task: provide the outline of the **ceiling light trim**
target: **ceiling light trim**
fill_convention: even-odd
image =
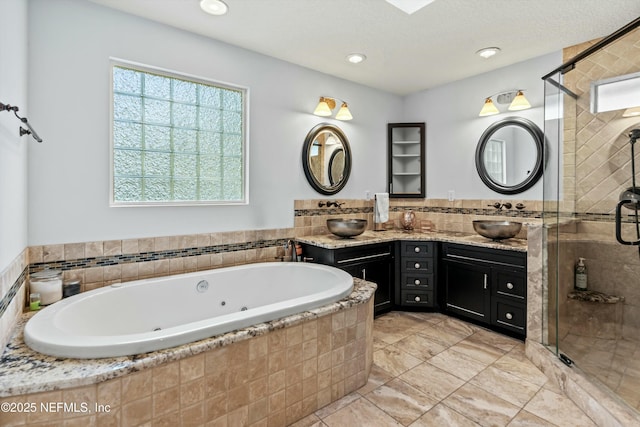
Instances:
[[[216,16],[220,16],[226,14],[228,11],[228,5],[222,0],[200,0],[200,8],[206,13]]]

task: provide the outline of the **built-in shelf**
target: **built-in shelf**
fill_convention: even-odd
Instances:
[[[388,128],[388,187],[390,197],[425,197],[425,123],[389,123]]]

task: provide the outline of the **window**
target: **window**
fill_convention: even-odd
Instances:
[[[138,205],[247,204],[247,154],[246,133],[247,89],[121,61],[112,61],[112,131],[111,204],[117,206]]]

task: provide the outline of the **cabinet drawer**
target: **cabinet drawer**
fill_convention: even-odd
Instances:
[[[433,257],[434,251],[434,242],[409,241],[401,241],[401,255],[404,257],[412,257],[420,256]]]
[[[426,306],[433,307],[433,292],[425,291],[419,291],[401,290],[401,305],[406,306]]]
[[[495,309],[493,323],[497,326],[508,328],[523,334],[525,333],[526,318],[524,305],[512,304],[499,300],[495,302]]]
[[[417,273],[413,274],[409,273],[402,273],[400,285],[402,289],[411,290],[433,291],[435,287],[434,278],[434,274],[427,274]]]
[[[513,298],[517,301],[523,302],[526,298],[526,278],[524,274],[514,272],[495,270],[495,291],[497,296],[509,298]]]
[[[406,257],[402,257],[401,262],[401,272],[412,273],[418,272],[425,273],[432,273],[434,270],[434,260],[431,258],[418,258],[414,257],[410,258]]]

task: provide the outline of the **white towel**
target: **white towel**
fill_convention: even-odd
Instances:
[[[389,193],[375,193],[374,212],[374,223],[386,223],[389,219]]]

